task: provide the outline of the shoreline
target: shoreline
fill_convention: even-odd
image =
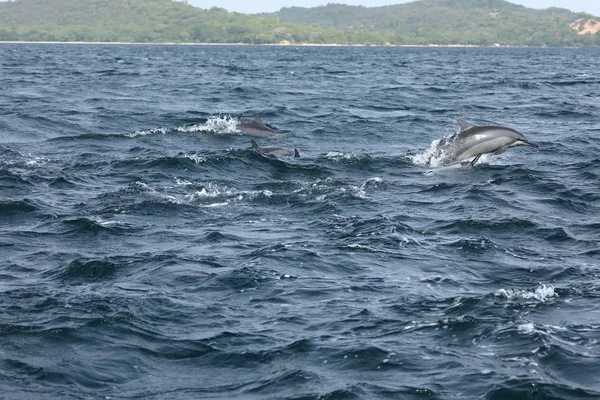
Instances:
[[[481,45],[459,44],[442,45],[438,44],[433,44],[421,45],[417,44],[411,45],[403,45],[389,44],[379,45],[357,44],[340,44],[330,43],[326,44],[314,43],[280,43],[260,44],[238,43],[210,43],[188,42],[162,42],[158,43],[142,42],[105,42],[83,41],[0,41],[0,44],[49,44],[72,45],[152,45],[157,46],[161,45],[186,46],[269,46],[274,47],[278,46],[283,47],[425,47],[463,48],[496,47],[518,47],[520,46],[498,45],[491,45],[487,46]]]
[[[38,44],[61,45],[121,45],[142,46],[146,45],[153,46],[250,46],[273,47],[372,47],[391,48],[395,47],[402,48],[563,48],[567,49],[582,48],[596,48],[598,47],[576,46],[538,46],[494,44],[490,45],[456,44],[379,44],[375,45],[367,44],[350,44],[328,43],[267,43],[263,44],[245,43],[221,43],[199,42],[119,42],[81,41],[0,41],[0,45],[7,44]]]

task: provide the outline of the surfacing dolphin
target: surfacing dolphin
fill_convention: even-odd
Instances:
[[[458,120],[461,130],[456,134],[448,139],[444,139],[439,143],[436,151],[438,155],[443,155],[443,164],[453,164],[474,157],[470,163],[472,167],[478,161],[482,154],[490,153],[495,154],[500,154],[505,152],[509,147],[520,146],[532,146],[537,148],[538,146],[524,137],[525,136],[513,129],[499,126],[475,126],[463,120]]]
[[[253,139],[251,141],[252,148],[261,153],[266,154],[270,154],[278,156],[293,156],[296,158],[300,158],[300,155],[297,149],[291,150],[286,149],[277,147],[260,147]]]
[[[242,122],[242,114],[240,114],[236,128],[241,131],[249,135],[257,137],[262,137],[264,138],[273,136],[278,133],[264,124],[258,114],[255,114],[255,120],[251,122]]]

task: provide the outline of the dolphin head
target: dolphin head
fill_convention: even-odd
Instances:
[[[510,147],[519,146],[529,146],[537,148],[539,148],[539,146],[525,138],[523,135],[517,132],[519,137],[510,145]]]

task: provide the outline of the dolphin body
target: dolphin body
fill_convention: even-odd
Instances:
[[[442,155],[442,164],[447,165],[456,163],[475,157],[470,163],[472,167],[478,161],[482,154],[490,153],[495,154],[500,154],[505,152],[509,147],[520,146],[532,146],[537,148],[538,146],[524,137],[525,136],[513,129],[499,126],[475,126],[463,120],[458,120],[461,130],[449,139],[443,139],[438,145],[436,152],[438,156]]]
[[[292,151],[287,149],[276,147],[260,147],[253,139],[251,142],[252,148],[261,153],[265,154],[269,154],[279,156],[293,156],[296,158],[300,158],[300,155],[297,149],[295,149]]]
[[[242,114],[240,114],[236,128],[241,131],[247,134],[252,136],[265,138],[273,136],[278,133],[264,124],[258,114],[255,114],[255,120],[251,122],[242,122]]]

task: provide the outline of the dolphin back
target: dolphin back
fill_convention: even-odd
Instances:
[[[236,129],[251,136],[264,138],[274,136],[278,133],[273,129],[264,124],[258,114],[255,115],[255,120],[250,122],[241,122],[242,115],[241,113],[236,126]]]
[[[268,154],[278,156],[292,156],[296,158],[301,157],[297,149],[291,150],[279,147],[262,147],[257,144],[255,140],[251,140],[251,144],[253,149],[259,152],[264,154]]]

